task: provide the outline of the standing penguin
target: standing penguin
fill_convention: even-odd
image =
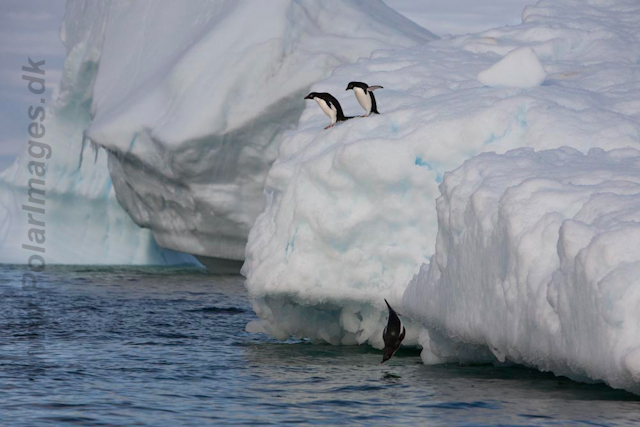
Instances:
[[[366,113],[363,117],[366,117],[373,113],[374,114],[380,114],[377,109],[377,105],[375,97],[373,91],[384,87],[380,86],[369,86],[365,83],[359,82],[350,82],[347,87],[346,90],[352,89],[354,92],[357,100],[362,107]]]
[[[406,331],[396,312],[392,308],[389,304],[386,299],[385,299],[389,312],[389,316],[388,323],[383,332],[383,338],[385,345],[383,352],[383,358],[381,363],[383,363],[392,357],[399,348],[405,336]]]
[[[328,93],[322,93],[312,92],[303,99],[312,99],[316,101],[324,113],[331,118],[331,124],[324,129],[332,128],[336,122],[342,122],[352,118],[352,117],[345,117],[342,109],[337,99]]]

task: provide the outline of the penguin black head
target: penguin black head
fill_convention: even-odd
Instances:
[[[349,83],[346,89],[347,90],[351,90],[355,88],[355,87],[359,87],[366,91],[366,90],[368,87],[367,83],[366,85],[365,83],[352,81],[352,82]]]
[[[383,358],[381,363],[383,363],[390,359],[394,354],[396,350],[393,347],[389,346],[385,346],[383,350]]]

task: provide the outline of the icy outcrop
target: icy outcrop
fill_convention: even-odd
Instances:
[[[264,2],[230,0],[159,3],[143,1],[110,3],[108,17],[103,23],[105,33],[92,105],[93,119],[87,133],[91,139],[109,152],[109,168],[118,199],[137,224],[151,230],[160,246],[198,255],[243,261],[247,236],[254,220],[264,206],[263,186],[266,173],[277,155],[282,132],[295,127],[305,104],[303,98],[312,83],[326,77],[336,66],[351,62],[378,49],[412,46],[434,39],[433,35],[395,12],[379,1],[332,1],[283,0]]]
[[[427,335],[422,337],[424,362],[430,363],[468,358],[467,345],[482,346],[502,361],[507,360],[578,379],[603,380],[614,387],[640,392],[640,222],[640,151],[633,149],[604,150],[592,148],[587,155],[567,147],[535,153],[532,149],[513,150],[503,155],[483,154],[473,158],[454,171],[445,175],[437,205],[439,228],[436,252],[429,267],[425,265],[404,294],[404,308],[428,325]],[[433,342],[428,336],[434,330],[441,342]],[[459,343],[453,351],[450,343]]]
[[[537,86],[543,83],[546,77],[546,73],[535,52],[531,47],[522,47],[509,52],[505,57],[489,68],[479,73],[478,79],[483,85],[494,87],[503,87],[526,88]]]
[[[51,146],[51,159],[45,159],[47,173],[42,177],[34,176],[27,167],[33,159],[26,150],[17,158],[16,162],[0,174],[0,263],[25,264],[33,252],[23,249],[22,244],[36,244],[27,236],[30,228],[44,229],[45,243],[37,246],[46,249],[43,258],[47,264],[162,264],[195,262],[192,257],[159,248],[148,230],[140,229],[118,203],[108,172],[106,153],[87,141],[83,145],[83,131],[89,125],[91,118],[90,107],[93,95],[92,89],[99,61],[104,27],[99,24],[105,20],[108,8],[105,2],[92,3],[90,8],[84,7],[84,2],[69,1],[61,35],[68,50],[61,85],[56,98],[46,110],[43,124],[47,132],[41,141]],[[37,198],[47,203],[35,207],[45,209],[45,214],[33,214],[35,220],[45,223],[42,228],[28,224],[28,212],[21,207],[28,204],[29,178],[43,178],[44,185],[32,185],[37,189],[43,189],[47,192]],[[40,105],[39,97],[32,94],[34,105]],[[81,153],[84,148],[84,158],[80,167]]]
[[[380,115],[354,119],[323,131],[327,118],[312,102],[302,115],[297,131],[288,133],[266,181],[267,205],[250,232],[244,274],[261,323],[250,326],[281,336],[293,333],[331,342],[354,336],[378,346],[372,315],[361,312],[372,307],[380,314],[378,332],[384,327],[384,297],[406,315],[400,302],[410,280],[434,254],[438,224],[435,203],[444,173],[456,169],[466,160],[485,151],[504,153],[514,148],[527,147],[543,150],[568,145],[584,153],[595,147],[610,149],[640,146],[640,32],[640,5],[633,1],[612,2],[567,0],[543,1],[524,10],[522,24],[473,35],[444,39],[410,49],[375,52],[371,59],[336,69],[330,78],[314,86],[314,90],[331,92],[339,99],[347,116],[362,112],[352,93],[343,91],[354,76],[371,85],[385,86],[376,92]],[[543,84],[518,87],[487,87],[477,80],[478,74],[504,59],[506,55],[521,47],[538,58],[546,74]],[[331,332],[316,333],[318,325],[307,319],[324,317],[324,321],[333,325]],[[468,353],[473,360],[493,356],[482,345]],[[431,342],[442,350],[445,346],[432,330]],[[458,344],[454,343],[447,350],[455,356]],[[421,315],[419,306],[412,306],[411,314]],[[350,321],[341,322],[343,313]]]

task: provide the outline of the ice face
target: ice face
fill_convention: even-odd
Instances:
[[[304,96],[312,83],[326,77],[336,66],[351,62],[378,49],[412,46],[433,39],[433,35],[390,9],[381,2],[338,1],[318,2],[283,0],[268,2],[240,1],[195,1],[187,3],[115,2],[110,5],[92,106],[94,116],[87,133],[90,139],[109,151],[109,168],[118,199],[138,225],[149,228],[161,246],[199,255],[242,261],[250,227],[264,205],[263,187],[266,174],[277,155],[283,132],[295,127],[305,106]]]
[[[530,149],[513,150],[503,155],[488,153],[475,157],[444,177],[437,205],[439,226],[436,252],[429,267],[425,265],[409,286],[403,298],[404,309],[427,326],[426,336],[421,336],[425,364],[469,358],[468,345],[476,345],[502,362],[507,360],[578,379],[603,380],[611,386],[640,392],[640,286],[640,151],[631,148],[607,151],[592,149],[586,156],[571,148],[564,148],[535,152]],[[429,336],[436,331],[440,332],[433,341]]]
[[[250,294],[254,297],[264,330],[276,330],[281,337],[305,322],[305,310],[339,313],[321,308],[329,304],[337,308],[359,303],[383,312],[385,298],[403,314],[403,295],[411,278],[421,270],[425,270],[435,249],[438,224],[436,201],[444,174],[459,167],[466,160],[482,152],[503,153],[522,146],[542,151],[568,145],[584,153],[595,147],[610,149],[640,146],[640,87],[637,83],[640,48],[637,32],[640,16],[637,2],[614,2],[604,11],[595,3],[565,1],[539,3],[524,10],[522,24],[472,35],[443,39],[410,49],[374,52],[372,59],[337,68],[329,79],[317,84],[312,90],[335,92],[347,116],[362,111],[352,93],[344,91],[345,83],[355,79],[385,87],[375,93],[381,115],[350,120],[323,132],[326,116],[314,105],[303,112],[298,129],[287,134],[265,184],[267,202],[250,233],[244,270]],[[476,77],[519,48],[531,49],[547,73],[543,84],[518,87],[486,87]],[[418,339],[426,345],[439,345],[431,360],[446,360],[461,353],[456,348],[463,345],[474,358],[494,357],[483,343],[454,343],[449,346],[431,330]],[[284,320],[276,314],[282,304],[297,306]],[[337,327],[328,342],[338,342],[350,330]],[[369,323],[363,321],[350,329],[369,329]],[[481,184],[484,175],[476,172],[475,179]]]

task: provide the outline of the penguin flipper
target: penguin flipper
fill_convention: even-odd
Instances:
[[[383,86],[375,85],[373,86],[369,86],[368,89],[370,91],[374,91],[374,90],[383,88]]]
[[[372,103],[370,114],[380,114],[377,109],[377,103],[374,95],[373,92],[370,92],[369,96],[370,95]]]
[[[400,336],[399,337],[399,342],[401,343],[405,337],[406,330],[404,326],[403,325],[403,330]]]

